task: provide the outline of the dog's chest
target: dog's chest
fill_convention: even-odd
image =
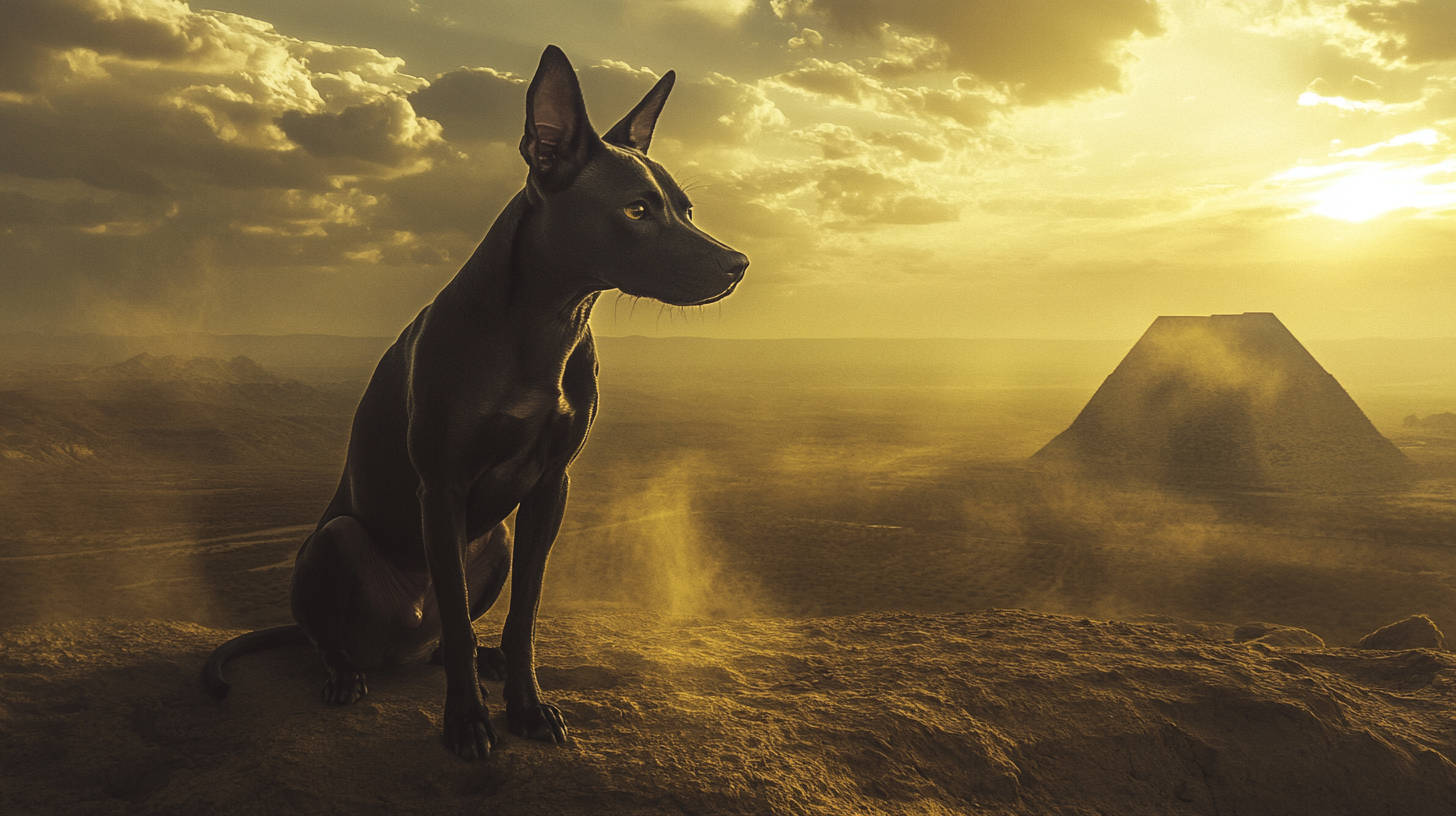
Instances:
[[[514,502],[529,492],[545,472],[566,466],[571,454],[579,447],[586,432],[586,416],[560,393],[541,389],[523,389],[500,404],[490,412],[483,424],[485,439],[480,440],[480,447],[486,453],[481,459],[482,468],[475,482],[475,493],[483,492],[498,500]]]

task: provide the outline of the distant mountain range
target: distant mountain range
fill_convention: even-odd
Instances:
[[[596,337],[603,361],[635,372],[700,372],[707,376],[744,372],[811,372],[852,378],[901,372],[925,376],[937,370],[947,374],[970,367],[982,375],[1023,379],[1027,373],[1061,384],[1105,372],[1105,364],[1117,360],[1130,343],[1113,340],[960,339],[718,339],[691,337]],[[279,336],[186,334],[143,336],[87,334],[53,335],[24,332],[0,334],[0,369],[26,369],[71,364],[110,366],[143,354],[160,357],[231,359],[243,355],[281,376],[305,380],[366,379],[394,338],[300,334]],[[603,376],[615,373],[604,367]]]
[[[138,336],[95,334],[44,334],[33,332],[0,333],[0,366],[15,367],[62,363],[113,364],[142,353],[159,356],[208,357],[227,359],[237,356],[246,356],[270,368],[282,362],[314,361],[317,365],[352,365],[376,359],[394,338],[303,334],[275,336],[259,335],[216,335],[199,333]]]
[[[252,427],[259,438],[288,440],[332,458],[342,450],[354,404],[391,338],[301,334],[280,336],[179,334],[139,337],[93,334],[54,335],[0,332],[0,392],[0,440],[18,427],[51,432],[22,434],[64,445],[104,438],[103,449],[129,438],[137,455],[158,456],[179,427],[211,423],[213,444],[176,447],[202,458],[252,457],[236,439]],[[1020,405],[1085,403],[1136,340],[984,339],[762,339],[597,337],[604,404],[612,417],[657,416],[674,405],[720,404],[772,394],[790,411],[839,410],[851,395],[892,405],[904,394],[974,393]],[[1456,338],[1309,341],[1304,345],[1349,392],[1380,429],[1400,429],[1403,417],[1456,410]],[[279,425],[269,432],[266,416],[328,418],[327,427]],[[95,413],[102,401],[118,402],[130,425]]]
[[[162,464],[227,465],[277,461],[303,453],[328,462],[342,450],[358,393],[356,388],[320,388],[272,374],[250,358],[190,358],[142,353],[110,366],[67,363],[0,373],[0,468],[80,463],[155,467]]]
[[[259,383],[282,384],[286,381],[248,357],[239,355],[228,360],[207,357],[157,356],[144,352],[115,365],[90,365],[82,363],[70,363],[19,370],[0,376],[0,384],[7,382],[120,382],[127,381],[166,382]]]
[[[994,387],[1096,387],[1135,343],[1135,336],[1120,340],[1017,339],[748,339],[597,337],[604,382],[627,381],[656,373],[715,377],[792,386],[823,379],[885,384],[908,383]],[[74,364],[109,367],[144,353],[158,357],[231,359],[243,355],[278,376],[310,382],[365,381],[392,338],[303,334],[274,336],[189,334],[139,335],[0,333],[0,371]],[[1456,337],[1419,339],[1304,340],[1305,347],[1348,389],[1417,387],[1456,392]]]
[[[393,338],[320,335],[286,335],[282,336],[185,334],[130,336],[94,334],[73,334],[51,335],[29,332],[0,334],[0,369],[28,369],[73,364],[108,367],[145,353],[148,357],[205,358],[228,360],[242,356],[279,375],[299,379],[365,379]]]

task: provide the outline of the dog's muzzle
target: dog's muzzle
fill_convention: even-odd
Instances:
[[[717,260],[723,275],[727,282],[726,288],[716,294],[703,299],[688,302],[671,304],[681,306],[693,306],[710,304],[721,300],[731,294],[743,278],[749,263],[747,256],[739,252],[730,252]]]

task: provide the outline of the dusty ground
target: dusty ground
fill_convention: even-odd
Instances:
[[[506,737],[486,763],[464,763],[446,752],[439,740],[441,669],[420,665],[376,672],[364,702],[339,710],[317,700],[323,669],[305,648],[289,648],[242,658],[232,667],[233,694],[220,704],[205,696],[196,673],[207,651],[228,633],[181,622],[90,621],[22,627],[0,634],[0,781],[9,814],[577,813],[808,814],[1362,814],[1449,814],[1456,790],[1456,657],[1443,652],[1281,648],[1184,636],[1167,627],[995,610],[963,615],[866,614],[837,618],[716,622],[636,616],[576,616],[545,619],[541,631],[540,680],[574,728],[568,745],[557,747]]]
[[[1069,422],[1100,378],[1067,383],[1020,360],[976,360],[975,388],[949,376],[902,383],[899,360],[883,360],[884,377],[813,367],[775,372],[768,345],[752,361],[714,357],[724,369],[704,377],[700,358],[604,382],[604,413],[574,474],[572,504],[548,574],[541,634],[541,679],[575,729],[563,748],[506,738],[488,764],[459,763],[439,745],[440,669],[421,665],[377,673],[364,703],[341,711],[315,701],[323,670],[305,648],[248,656],[233,667],[234,695],[219,705],[203,695],[196,673],[206,652],[238,629],[286,622],[290,558],[334,487],[358,383],[287,384],[256,373],[219,380],[125,371],[13,376],[0,386],[0,502],[0,810],[9,813],[668,813],[1383,814],[1451,814],[1456,797],[1451,654],[1320,649],[1311,635],[1258,644],[1223,641],[1250,620],[1303,627],[1336,648],[1412,613],[1456,629],[1456,431],[1400,420],[1456,407],[1453,387],[1378,392],[1388,431],[1421,469],[1401,490],[1366,493],[1183,492],[1055,479],[1016,465]],[[1165,628],[1098,621],[1148,614],[1223,623]],[[1066,615],[988,611],[987,607],[1026,607]]]

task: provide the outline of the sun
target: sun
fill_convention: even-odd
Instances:
[[[1311,212],[1331,218],[1353,222],[1366,221],[1393,211],[1411,209],[1421,211],[1439,210],[1456,205],[1456,182],[1449,180],[1456,169],[1456,162],[1448,161],[1433,165],[1401,166],[1382,163],[1359,164],[1350,168],[1350,172],[1338,174],[1327,186],[1315,193],[1316,203]]]
[[[1302,164],[1277,175],[1271,180],[1290,185],[1311,204],[1307,211],[1326,217],[1351,222],[1367,221],[1395,211],[1412,211],[1416,216],[1456,208],[1456,155],[1433,149],[1449,140],[1434,129],[1426,128],[1366,146],[1342,150],[1330,156],[1335,162],[1318,164]]]

